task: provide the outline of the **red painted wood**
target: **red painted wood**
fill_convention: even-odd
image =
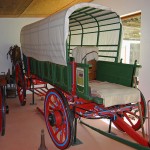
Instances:
[[[74,60],[72,63],[71,61],[72,69],[72,82],[73,80],[72,85],[72,95],[76,95],[76,70],[77,64]]]
[[[116,125],[120,127],[119,128],[123,129],[128,135],[140,144],[144,146],[148,146],[149,148],[149,144],[147,140],[136,132],[133,128],[126,123],[121,117],[117,116],[117,119],[114,121],[112,121],[116,124],[118,124]]]

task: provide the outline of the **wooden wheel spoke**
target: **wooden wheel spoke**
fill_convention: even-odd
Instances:
[[[139,116],[134,113],[130,111],[128,113],[134,116],[138,119],[139,119]]]
[[[56,128],[56,132],[54,134],[55,137],[57,137],[57,140],[62,143],[63,141],[63,130],[62,126],[58,128]]]
[[[56,106],[57,110],[60,110],[62,108],[61,105],[61,104],[56,96],[54,96],[54,101],[55,99],[54,104]]]
[[[53,103],[57,109],[58,106],[58,100],[56,96],[52,96],[53,98]]]
[[[58,134],[61,130],[60,128],[56,128],[56,130],[54,134],[56,137]]]
[[[62,106],[61,108],[61,104],[58,100],[56,96],[52,95],[49,102],[51,103],[51,106],[50,107],[54,110],[61,110]]]
[[[55,110],[55,108],[52,102],[49,101],[49,110]]]
[[[134,108],[130,110],[123,113],[124,115],[125,116],[120,116],[123,120],[124,118],[124,121],[136,131],[140,129],[142,127],[141,122],[141,120],[139,110],[137,107],[133,107]],[[140,93],[141,95],[140,103],[141,107],[142,117],[143,123],[145,122],[146,114],[146,102],[144,97],[142,93]],[[124,130],[120,128],[117,124],[114,123],[114,124],[119,130],[124,131]],[[132,106],[132,105],[128,104],[127,106]],[[133,103],[133,105],[133,106],[137,105]]]
[[[65,139],[67,137],[67,133],[65,132],[66,130],[66,126],[62,125],[61,128],[60,136],[60,140],[62,143],[64,138]]]
[[[67,136],[66,128],[67,128],[66,124],[63,124],[63,128],[62,132],[65,137]]]
[[[49,103],[49,110],[57,110],[57,108],[55,104],[53,104],[55,103],[50,100]]]
[[[134,125],[129,117],[125,111],[124,114],[124,115],[127,120],[128,120],[131,125],[131,126],[135,126]]]
[[[60,134],[60,141],[62,144],[63,140],[63,133],[61,129]]]

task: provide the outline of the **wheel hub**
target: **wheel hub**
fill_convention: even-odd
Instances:
[[[55,124],[55,118],[53,114],[50,114],[48,118],[49,121],[51,126],[54,126]]]
[[[60,111],[55,111],[55,112],[49,115],[48,119],[50,123],[51,126],[57,126],[57,127],[61,125],[62,123],[62,116]]]

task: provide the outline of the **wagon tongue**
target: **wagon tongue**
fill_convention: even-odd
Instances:
[[[121,117],[117,116],[117,119],[113,121],[116,125],[117,123],[117,127],[118,125],[122,130],[123,128],[123,132],[124,131],[131,137],[140,144],[144,146],[149,147],[150,145],[146,139],[140,135],[132,128],[124,121]]]

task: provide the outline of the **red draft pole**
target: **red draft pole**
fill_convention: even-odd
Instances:
[[[72,95],[75,96],[76,94],[76,71],[77,63],[74,61],[71,62],[72,68]]]
[[[130,126],[121,118],[118,116],[117,115],[117,119],[113,121],[115,124],[116,124],[122,129],[132,138],[137,142],[142,145],[145,146],[149,147],[150,146],[148,141],[140,135]]]

